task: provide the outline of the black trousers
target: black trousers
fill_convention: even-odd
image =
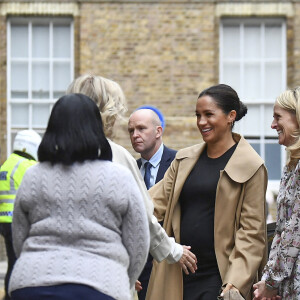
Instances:
[[[149,253],[146,264],[138,280],[140,281],[142,286],[142,290],[139,292],[138,293],[138,299],[141,300],[145,300],[150,277],[152,269],[153,262],[153,258]]]
[[[11,299],[8,294],[8,286],[13,267],[16,261],[16,256],[14,252],[12,241],[11,223],[0,223],[0,232],[1,234],[4,238],[6,250],[7,257],[7,261],[8,265],[6,274],[5,279],[5,295],[4,300],[9,300]]]
[[[63,284],[61,285],[51,286],[31,287],[14,290],[11,294],[12,296],[12,300],[64,300],[114,300],[113,298],[96,290],[91,287],[85,285],[77,284]]]
[[[183,280],[184,286],[184,293],[183,300],[216,300],[220,293],[220,289],[222,285],[222,281],[219,273],[215,273],[211,274],[192,274],[192,276],[187,275],[183,275],[184,281]]]

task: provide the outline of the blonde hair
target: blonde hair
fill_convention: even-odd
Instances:
[[[275,103],[282,108],[288,111],[296,116],[296,119],[299,126],[300,124],[300,87],[296,87],[295,89],[291,89],[287,90],[278,96]],[[286,150],[288,151],[289,157],[287,164],[289,168],[293,168],[298,162],[300,158],[300,130],[299,128],[293,133],[293,137],[295,137],[295,141],[292,145],[287,147]]]
[[[73,93],[80,93],[85,95],[92,99],[97,105],[101,114],[105,135],[108,137],[112,137],[113,133],[113,127],[117,118],[121,118],[122,119],[127,110],[126,100],[123,91],[118,83],[100,76],[96,76],[88,74],[84,74],[75,79],[70,85],[67,90],[66,94]]]

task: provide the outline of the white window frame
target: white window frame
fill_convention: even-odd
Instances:
[[[282,84],[281,89],[283,92],[286,88],[287,65],[286,56],[286,40],[287,42],[286,33],[286,20],[283,18],[224,18],[220,20],[219,35],[220,40],[219,55],[219,75],[220,83],[224,82],[223,66],[227,63],[235,63],[239,65],[241,77],[241,84],[239,92],[239,95],[244,103],[248,106],[254,105],[260,108],[260,122],[262,123],[264,119],[264,109],[266,104],[274,104],[275,99],[262,98],[248,99],[244,93],[244,69],[245,63],[253,62],[261,64],[260,65],[261,78],[265,78],[264,74],[265,70],[264,65],[266,63],[270,64],[280,62],[282,69],[281,80]],[[282,45],[282,59],[266,58],[248,59],[244,59],[243,55],[244,51],[243,47],[244,43],[244,26],[251,24],[260,25],[261,37],[262,42],[261,45],[261,53],[264,53],[264,37],[265,25],[272,24],[275,23],[281,25],[281,38],[283,42]],[[223,25],[230,25],[239,26],[240,30],[240,49],[241,57],[226,59],[223,56],[223,50],[222,46],[224,43]],[[264,160],[265,158],[265,150],[264,145],[270,143],[274,144],[274,140],[278,140],[275,131],[273,136],[266,135],[262,129],[258,134],[255,138],[247,137],[248,142],[260,143],[260,154]],[[286,159],[286,153],[284,147],[281,147],[281,170],[283,169]],[[278,188],[280,180],[269,180],[269,187],[273,190]],[[239,131],[243,136],[244,132],[243,127],[243,122],[239,122],[238,127],[239,127]],[[264,95],[264,90],[265,82],[261,82],[261,95]],[[260,128],[264,128],[261,123]]]
[[[8,156],[11,152],[12,138],[12,134],[15,133],[19,130],[26,129],[35,129],[38,133],[43,134],[46,128],[33,128],[32,121],[32,104],[49,104],[49,116],[56,99],[53,95],[53,64],[56,62],[66,62],[70,63],[70,83],[74,77],[74,23],[73,18],[53,17],[55,18],[49,17],[44,18],[38,17],[13,17],[7,19],[7,150]],[[48,99],[32,99],[32,86],[31,81],[33,60],[35,62],[50,62],[49,91],[50,95]],[[11,96],[11,62],[24,62],[28,63],[28,98],[12,99]],[[32,58],[32,25],[36,23],[49,25],[50,32],[49,37],[49,57],[45,58]],[[29,27],[28,44],[28,58],[11,58],[11,23],[16,24],[20,24]],[[61,24],[70,24],[70,58],[53,58],[53,29],[54,25]],[[11,104],[29,104],[29,126],[15,129],[12,128],[11,111]]]

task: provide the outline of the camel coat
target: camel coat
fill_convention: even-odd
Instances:
[[[220,173],[220,177],[217,187],[215,204],[214,233],[215,252],[219,269],[223,284],[232,283],[241,293],[246,300],[251,299],[251,285],[258,280],[258,272],[264,267],[267,257],[266,236],[265,195],[267,184],[267,172],[263,161],[260,157],[244,138],[236,134],[233,134],[234,139],[238,144],[232,156],[225,167]],[[155,205],[155,214],[159,221],[164,220],[164,227],[168,235],[175,237],[176,242],[180,243],[180,220],[181,220],[179,199],[181,191],[187,177],[196,163],[205,146],[204,142],[194,146],[180,150],[162,180],[149,190]],[[183,287],[182,272],[179,264],[155,263],[148,286],[147,300],[183,300]]]

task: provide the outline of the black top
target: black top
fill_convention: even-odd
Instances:
[[[214,159],[207,157],[207,149],[205,148],[184,184],[183,188],[180,195],[181,215],[181,222],[180,241],[182,245],[190,245],[192,252],[196,255],[198,262],[198,267],[197,272],[203,274],[210,274],[219,272],[216,259],[214,247],[214,217],[216,190],[220,175],[220,171],[224,169],[228,161],[232,155],[237,145],[236,144],[219,157]]]

